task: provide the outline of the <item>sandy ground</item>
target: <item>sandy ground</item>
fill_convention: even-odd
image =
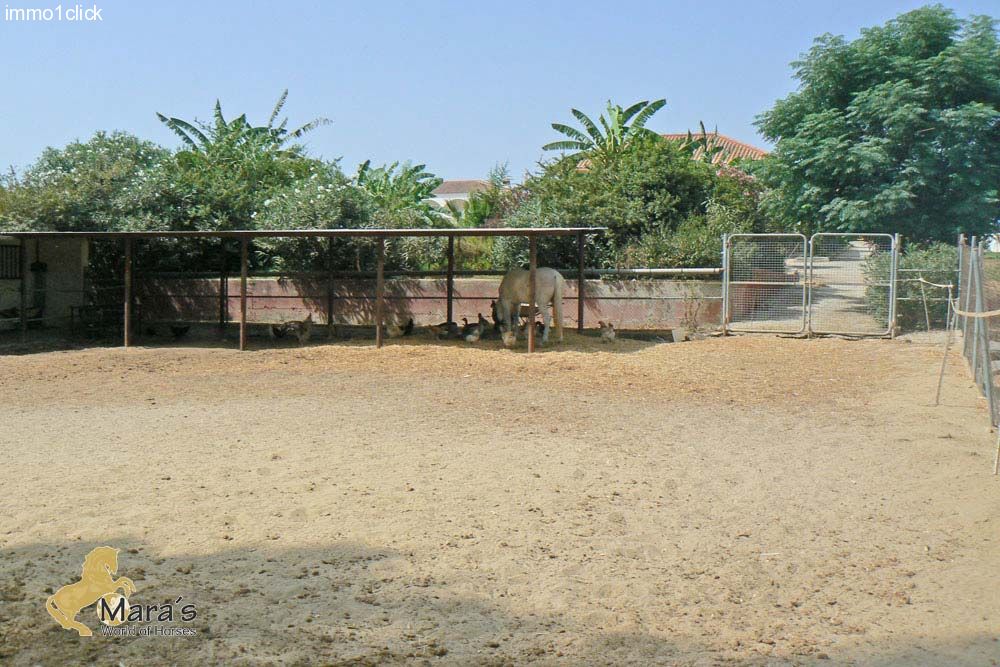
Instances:
[[[959,357],[953,357],[942,406],[931,408],[940,348],[899,341],[796,340],[745,336],[672,345],[623,341],[611,347],[570,335],[565,346],[538,354],[416,341],[378,351],[358,343],[237,353],[229,349],[98,349],[0,357],[0,490],[0,664],[525,664],[729,664],[990,665],[1000,660],[1000,481],[991,475],[993,443],[982,404]],[[136,580],[132,604],[160,604],[180,598],[197,606],[196,637],[80,638],[56,625],[42,607],[50,592],[79,579],[83,556],[100,544],[121,548],[119,574]],[[91,606],[78,617],[96,631],[99,626]]]

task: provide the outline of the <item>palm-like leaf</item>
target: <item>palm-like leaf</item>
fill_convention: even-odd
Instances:
[[[189,123],[181,119],[171,117],[169,118],[160,113],[156,113],[158,119],[162,122],[178,136],[185,144],[194,149],[198,149],[208,145],[210,143],[206,135],[196,127]]]
[[[642,129],[651,117],[667,104],[665,99],[659,99],[645,106],[636,116],[632,124],[632,128]]]
[[[571,113],[580,121],[595,144],[603,143],[605,138],[592,120],[584,113],[576,109],[571,109]]]
[[[158,113],[158,118],[168,127],[191,149],[208,153],[223,146],[238,150],[244,154],[265,153],[281,156],[293,155],[300,151],[301,147],[288,144],[320,126],[327,125],[333,122],[326,118],[317,118],[290,132],[286,130],[288,121],[284,119],[275,127],[275,122],[286,102],[289,91],[285,90],[278,99],[265,126],[254,127],[248,121],[245,113],[230,121],[226,121],[220,103],[217,99],[213,112],[213,124],[196,122],[200,129],[193,124],[176,118],[170,118]]]
[[[586,151],[592,149],[594,144],[577,141],[564,140],[550,143],[543,146],[542,149],[547,151],[554,150],[569,150]]]
[[[582,124],[584,132],[560,123],[552,123],[552,128],[570,139],[548,143],[543,146],[543,150],[577,151],[579,153],[589,153],[592,158],[610,158],[616,156],[633,139],[654,134],[644,127],[651,117],[666,105],[666,101],[662,99],[650,103],[644,100],[635,103],[624,109],[608,100],[605,114],[600,115],[597,124],[579,109],[571,109],[572,115]]]
[[[319,127],[332,124],[333,121],[324,117],[319,117],[305,124],[294,130],[287,132],[287,136],[293,138],[300,138],[307,133]]]
[[[697,156],[700,161],[712,163],[717,155],[725,150],[719,141],[717,126],[711,134],[707,132],[703,122],[699,120],[699,133],[696,138],[688,129],[686,138],[680,147],[693,157]]]
[[[220,100],[218,98],[215,103],[214,112],[214,116],[215,122],[217,127],[226,127],[227,123],[222,113],[221,104]]]
[[[552,122],[551,127],[561,133],[575,140],[585,143],[590,143],[591,139],[585,134],[576,129],[566,125]]]
[[[636,114],[649,104],[648,101],[640,101],[631,106],[622,113],[622,123],[627,124],[632,118]]]
[[[273,127],[274,123],[277,119],[287,99],[288,93],[288,89],[285,89],[282,93],[275,105],[269,117],[267,127],[269,128]]]

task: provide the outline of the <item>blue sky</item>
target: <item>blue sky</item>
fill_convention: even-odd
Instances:
[[[765,147],[752,125],[755,116],[795,88],[789,65],[822,32],[856,36],[859,30],[926,3],[872,0],[612,2],[450,2],[220,1],[216,2],[99,0],[101,23],[18,23],[0,20],[0,57],[5,75],[0,81],[0,165],[28,166],[45,146],[59,146],[100,129],[121,129],[173,147],[176,138],[156,120],[155,111],[188,119],[209,117],[216,97],[229,116],[247,112],[251,120],[263,122],[283,88],[291,90],[286,110],[293,125],[324,115],[335,122],[308,136],[310,153],[327,158],[343,157],[343,168],[351,173],[360,161],[415,160],[445,178],[481,178],[498,162],[509,162],[515,181],[543,155],[539,146],[557,137],[548,124],[571,121],[570,106],[597,116],[608,97],[624,105],[640,99],[666,98],[668,103],[649,126],[663,133],[697,127],[699,120],[727,135]],[[945,2],[960,14],[1000,14],[997,0]],[[4,0],[5,7],[55,7],[60,0]]]

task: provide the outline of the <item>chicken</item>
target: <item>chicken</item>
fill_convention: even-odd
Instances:
[[[612,322],[607,322],[599,321],[598,324],[600,328],[600,334],[602,342],[613,342],[616,337],[616,332]]]
[[[174,339],[178,340],[184,337],[188,333],[190,329],[190,325],[171,325],[170,329]]]
[[[491,310],[491,316],[493,323],[493,331],[498,334],[501,333],[501,328],[500,321],[498,317],[496,301],[492,300],[490,304]]]
[[[428,327],[428,330],[440,340],[452,338],[456,338],[460,336],[460,331],[457,323],[449,321],[434,325]]]
[[[299,322],[295,323],[294,331],[300,345],[302,345],[308,342],[311,336],[313,320],[311,312],[305,319]]]
[[[544,323],[541,321],[536,321],[535,324],[536,335],[544,335]],[[527,321],[520,326],[520,331],[522,335],[526,335],[527,331]]]
[[[410,317],[406,324],[401,327],[396,323],[394,321],[386,325],[386,331],[389,338],[396,338],[409,335],[413,331],[414,325],[414,321],[412,317]]]

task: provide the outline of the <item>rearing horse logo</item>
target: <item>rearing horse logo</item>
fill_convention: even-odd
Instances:
[[[84,608],[103,598],[113,607],[116,603],[112,600],[118,596],[114,592],[120,589],[126,595],[135,592],[135,586],[132,580],[126,577],[114,579],[113,575],[117,573],[119,549],[105,546],[93,549],[86,557],[83,564],[81,581],[62,587],[46,600],[46,611],[65,629],[77,631],[80,636],[93,636],[91,629],[74,618]],[[120,624],[124,619],[112,619],[106,623]],[[127,614],[127,604],[125,608]]]

